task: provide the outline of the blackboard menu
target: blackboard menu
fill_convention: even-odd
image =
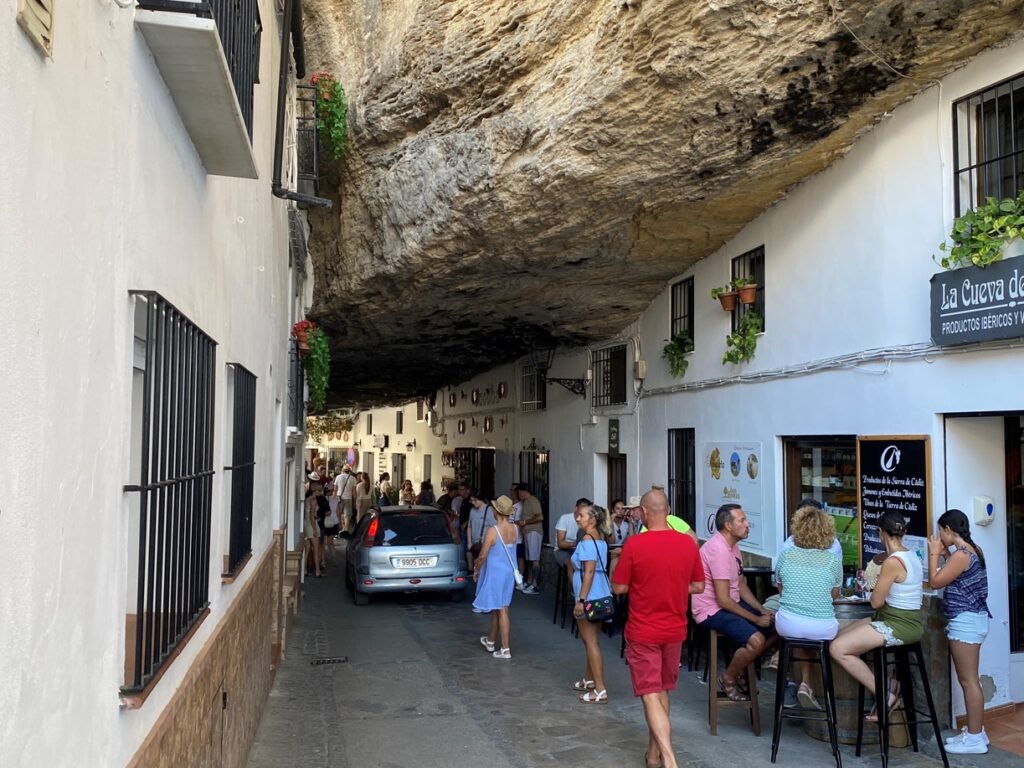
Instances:
[[[928,436],[871,436],[857,438],[858,490],[858,502],[861,520],[861,563],[863,568],[876,555],[885,551],[877,527],[878,518],[890,509],[900,512],[907,522],[907,531],[904,542],[908,549],[916,552],[924,561],[927,549],[927,537],[931,529],[929,441]]]

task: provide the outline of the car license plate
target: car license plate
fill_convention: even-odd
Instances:
[[[437,561],[437,556],[425,556],[423,557],[401,557],[393,559],[393,566],[400,568],[412,568],[433,567]]]

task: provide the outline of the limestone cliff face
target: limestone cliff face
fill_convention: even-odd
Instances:
[[[1022,29],[1024,0],[611,0],[305,0],[307,57],[313,68],[335,71],[346,87],[350,103],[350,149],[343,165],[329,168],[322,190],[337,201],[333,211],[311,213],[316,288],[314,314],[332,336],[334,402],[369,401],[415,395],[520,354],[535,336],[579,344],[613,335],[637,316],[668,279],[711,252],[803,178],[827,166],[882,114],[983,49]]]

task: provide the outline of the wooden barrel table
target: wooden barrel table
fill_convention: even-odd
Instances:
[[[859,684],[841,667],[833,661],[832,666],[834,691],[836,699],[838,739],[842,744],[856,744],[858,725],[861,715],[857,708]],[[840,628],[872,615],[873,611],[868,600],[835,602],[835,611]],[[808,683],[812,688],[819,703],[824,706],[825,700],[819,665],[812,663],[807,665],[809,669]],[[828,741],[828,731],[825,721],[803,721],[804,730],[814,739]],[[909,737],[907,729],[893,726],[890,730],[890,747],[908,747]],[[863,739],[863,744],[878,744],[877,725],[865,721]],[[893,711],[891,720],[896,723],[904,719],[901,711]],[[870,701],[870,692],[865,701]]]

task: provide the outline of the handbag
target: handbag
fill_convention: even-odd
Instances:
[[[597,623],[607,621],[613,618],[616,612],[613,595],[609,595],[604,597],[591,600],[584,600],[583,607],[584,618],[588,621]],[[606,583],[608,583],[607,574],[602,561],[598,558],[597,562],[601,565],[600,572],[605,574]],[[595,551],[597,541],[591,537],[595,542]]]
[[[496,525],[495,524],[496,536],[512,567],[514,580],[517,587],[522,587],[524,582],[523,577],[516,564],[512,560],[512,559]]]

